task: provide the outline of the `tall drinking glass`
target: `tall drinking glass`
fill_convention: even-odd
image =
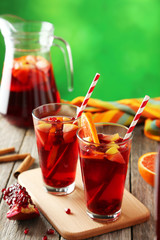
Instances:
[[[50,104],[46,104],[34,109],[32,114],[33,118],[35,132],[37,143],[38,152],[40,165],[45,186],[48,191],[58,195],[63,195],[71,193],[75,187],[75,179],[77,162],[78,154],[78,145],[77,141],[76,132],[79,126],[79,122],[80,118],[75,119],[77,113],[78,107],[69,104],[57,103],[52,103]]]
[[[84,138],[84,129],[80,128],[77,133],[79,144],[79,151],[81,167],[82,177],[84,185],[84,189],[88,215],[95,220],[112,221],[116,220],[120,215],[121,211],[121,207],[127,170],[130,155],[132,136],[126,141],[122,142],[122,140],[126,133],[128,128],[124,126],[116,124],[108,123],[99,123],[95,124],[97,131],[100,144],[97,144],[89,142],[88,138]]]

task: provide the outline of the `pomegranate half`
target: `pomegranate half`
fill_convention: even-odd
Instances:
[[[3,196],[3,198],[9,206],[10,209],[9,210],[7,213],[7,218],[11,220],[24,220],[36,217],[40,215],[38,210],[34,203],[32,201],[31,197],[26,190],[26,188],[21,186],[19,183],[16,183],[5,189],[2,190]]]

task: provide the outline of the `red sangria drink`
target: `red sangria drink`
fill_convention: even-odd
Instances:
[[[0,108],[1,113],[3,114],[10,123],[20,127],[31,127],[33,124],[32,117],[32,113],[33,109],[43,104],[55,102],[55,103],[60,102],[60,96],[56,86],[51,63],[41,56],[25,55],[27,56],[22,56],[13,60],[13,65],[11,71],[11,75],[5,74],[5,81],[5,86],[2,85],[1,87],[3,95],[3,101],[0,105],[3,104]],[[4,71],[10,71],[6,66]],[[5,105],[5,112],[3,109]],[[4,92],[7,91],[7,94]]]
[[[125,182],[130,154],[131,146],[131,142],[132,136],[128,141],[123,141],[123,137],[127,131],[127,128],[121,125],[109,123],[103,124],[95,124],[99,143],[93,143],[90,136],[87,137],[83,128],[79,129],[77,134],[79,143],[79,151],[81,167],[82,175],[84,186],[85,195],[87,207],[87,212],[90,217],[97,220],[110,221],[115,221],[120,216]]]
[[[78,153],[78,144],[76,135],[79,125],[79,119],[75,119],[76,115],[77,107],[72,105],[66,104],[47,104],[39,107],[33,110],[33,118],[39,158],[39,161],[42,173],[44,184],[47,190],[48,191],[58,195],[62,195],[71,193],[75,187],[75,178],[77,165]]]

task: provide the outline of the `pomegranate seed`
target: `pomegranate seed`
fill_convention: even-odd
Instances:
[[[28,234],[29,230],[27,227],[24,231],[24,234]]]
[[[46,235],[41,239],[43,240],[47,240],[48,239]]]
[[[69,209],[65,209],[65,211],[67,214],[71,214],[71,210],[68,208]]]
[[[46,233],[49,235],[55,234],[53,233],[56,232],[52,229],[48,229]]]
[[[49,121],[54,121],[58,120],[54,117],[50,117],[46,119]]]

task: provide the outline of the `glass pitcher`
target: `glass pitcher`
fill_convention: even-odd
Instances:
[[[0,112],[10,123],[20,127],[30,127],[33,125],[31,116],[32,110],[40,105],[48,103],[56,103],[60,102],[60,96],[56,84],[51,61],[50,49],[53,45],[58,47],[63,51],[66,67],[68,79],[68,89],[70,92],[73,88],[73,68],[71,50],[69,44],[63,39],[54,35],[54,28],[52,24],[48,22],[39,22],[25,21],[13,16],[0,17],[0,27],[3,37],[4,35],[5,49],[5,55],[0,92]]]

